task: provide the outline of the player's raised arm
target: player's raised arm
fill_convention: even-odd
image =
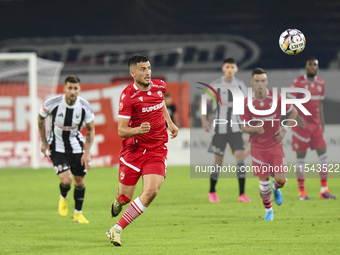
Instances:
[[[130,119],[128,118],[118,118],[118,133],[121,138],[129,138],[138,135],[144,134],[149,132],[151,127],[149,122],[144,122],[138,127],[133,128],[129,126],[129,123]]]
[[[164,102],[163,108],[163,112],[165,120],[166,121],[168,125],[168,129],[170,130],[171,134],[171,139],[175,138],[176,136],[177,138],[178,133],[178,129],[176,125],[175,125],[171,119],[171,118],[167,110],[166,104]]]

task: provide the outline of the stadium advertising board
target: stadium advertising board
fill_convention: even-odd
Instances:
[[[30,155],[29,128],[30,115],[29,106],[28,86],[23,84],[4,86],[0,86],[0,167],[30,166]],[[128,84],[126,83],[108,84],[82,84],[80,96],[87,100],[91,104],[95,117],[95,138],[91,150],[92,166],[111,166],[119,163],[119,153],[121,146],[121,139],[118,135],[117,124],[118,117],[119,99],[121,92]],[[168,92],[173,92],[175,104],[179,104],[181,99],[184,106],[186,100],[175,95],[178,88],[179,84],[175,82],[168,82]],[[43,158],[43,154],[40,151],[40,140],[39,147],[35,148],[40,156],[40,166],[51,166],[49,159]],[[186,106],[181,112],[184,125],[189,122],[189,106]],[[57,92],[59,94],[63,93],[64,85],[59,85]],[[38,105],[39,107],[43,104],[43,100],[39,99]],[[182,83],[183,87],[188,88],[188,84]],[[83,129],[83,136],[87,129]]]

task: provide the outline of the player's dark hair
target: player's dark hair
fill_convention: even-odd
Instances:
[[[132,56],[130,59],[129,57],[128,63],[128,67],[130,67],[132,65],[137,65],[137,63],[141,63],[142,62],[144,63],[149,61],[147,57],[140,55],[136,55]]]
[[[70,76],[68,76],[65,80],[65,86],[68,82],[71,83],[80,83],[80,81],[79,77],[72,75]]]
[[[318,61],[316,57],[312,56],[308,57],[305,63],[307,64],[309,61]]]
[[[238,65],[237,64],[234,58],[227,58],[223,60],[223,64],[227,63],[232,64]]]
[[[267,72],[263,69],[261,68],[260,68],[255,68],[252,72],[252,77],[257,74],[263,74]]]

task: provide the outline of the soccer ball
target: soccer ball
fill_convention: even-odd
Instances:
[[[286,54],[290,55],[294,55],[298,54],[303,51],[305,47],[306,41],[305,37],[303,33],[297,29],[287,29],[280,35],[279,40],[279,45],[282,51]]]

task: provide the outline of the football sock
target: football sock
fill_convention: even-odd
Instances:
[[[215,188],[218,178],[219,174],[219,171],[216,169],[220,169],[221,165],[220,164],[216,164],[216,168],[214,172],[210,172],[210,193],[216,191]]]
[[[61,181],[60,183],[60,191],[62,198],[66,199],[67,198],[67,194],[71,187],[71,185],[64,185]]]
[[[84,202],[85,187],[85,183],[84,186],[80,187],[75,187],[74,192],[75,208],[76,210],[80,211],[82,210],[83,200]]]
[[[135,219],[144,212],[147,208],[141,202],[138,196],[128,207],[120,219],[117,223],[117,225],[121,227],[123,229],[127,226]]]
[[[245,182],[246,172],[244,170],[244,162],[243,160],[239,160],[238,162],[237,160],[237,173],[239,185],[239,195],[245,193]]]
[[[296,170],[297,180],[300,193],[301,192],[305,191],[305,168],[304,170],[305,162],[305,158],[297,158],[296,166]]]
[[[260,193],[261,196],[265,209],[271,209],[272,205],[271,204],[271,195],[270,182],[269,180],[267,181],[260,181],[260,187],[259,185]]]
[[[327,153],[324,154],[319,156],[319,162],[321,169],[320,174],[319,172],[321,184],[321,192],[323,192],[327,190],[328,189],[327,185],[328,173],[328,157]]]

